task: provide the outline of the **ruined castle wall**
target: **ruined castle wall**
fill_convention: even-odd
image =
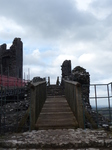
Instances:
[[[79,82],[82,86],[82,91],[83,101],[89,103],[89,96],[90,88],[89,90],[90,84],[90,76],[89,72],[87,72],[85,71],[87,70],[82,67],[79,66],[75,67],[72,71],[71,78],[74,82],[75,81]]]
[[[2,70],[0,67],[0,74],[2,73],[3,75],[7,75],[15,77],[18,77],[22,79],[23,73],[23,44],[20,38],[15,38],[10,49],[6,49],[6,44],[1,45],[0,48],[0,66],[2,66]]]
[[[90,76],[88,72],[85,71],[87,70],[79,66],[75,67],[71,72],[71,61],[69,60],[65,60],[62,65],[61,68],[62,66],[62,78],[73,81],[75,81],[79,82],[82,86],[82,90],[83,100],[88,103],[89,103],[89,90],[90,80]]]
[[[61,67],[62,73],[62,78],[63,78],[67,77],[71,75],[71,60],[65,60],[62,65]]]

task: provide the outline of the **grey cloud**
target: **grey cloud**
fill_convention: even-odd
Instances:
[[[5,0],[2,2],[2,6],[0,8],[0,14],[3,15],[7,16],[7,18],[10,18],[15,20],[18,24],[22,25],[25,30],[29,33],[29,36],[31,36],[35,38],[43,38],[47,40],[55,39],[59,40],[62,36],[67,36],[67,33],[70,32],[76,32],[78,27],[80,26],[84,26],[91,25],[95,23],[95,19],[92,15],[85,12],[81,12],[76,8],[75,3],[73,0],[62,0],[58,1],[54,0],[45,0],[47,1],[41,0],[32,0],[34,1],[28,0],[30,1],[24,0],[25,1],[21,0],[18,1],[12,0],[9,2],[8,2]]]
[[[112,30],[112,13],[108,15],[104,21],[105,28],[106,27],[107,27],[111,28],[111,32]]]
[[[6,32],[0,33],[0,38],[8,37],[11,41],[13,37],[16,33],[20,35],[24,44],[26,43],[28,51],[32,46],[32,52],[36,48],[43,47],[41,46],[48,47],[52,47],[50,51],[46,50],[43,54],[40,49],[40,57],[37,59],[32,57],[32,60],[29,55],[24,56],[24,64],[25,66],[29,65],[33,67],[40,66],[40,73],[42,76],[42,73],[48,75],[49,73],[53,77],[55,72],[58,74],[57,67],[52,70],[55,66],[51,63],[60,55],[65,54],[65,51],[68,50],[67,54],[69,55],[78,56],[84,53],[88,53],[92,51],[94,54],[98,55],[93,63],[91,60],[90,64],[82,64],[87,70],[91,72],[92,76],[94,76],[97,71],[104,73],[105,75],[99,74],[100,77],[105,78],[106,72],[110,72],[112,62],[110,57],[103,56],[103,51],[111,51],[112,46],[111,42],[112,34],[111,36],[112,30],[112,0],[97,0],[92,2],[89,6],[90,9],[86,11],[82,11],[77,8],[74,0],[17,0],[9,0],[11,1],[4,0],[0,0],[0,16],[5,17],[7,19],[11,19],[23,28],[24,32],[24,35],[17,32],[10,35]],[[106,18],[102,20],[98,19],[95,15],[92,14],[91,10],[98,11],[110,11]],[[70,47],[71,46],[73,51],[69,51],[66,47]],[[80,47],[80,43],[86,47],[78,48],[78,46]],[[94,81],[95,80],[100,78],[99,77],[92,77]],[[108,73],[108,78],[112,75]],[[56,49],[57,46],[57,51]],[[62,46],[62,51],[61,49]]]
[[[93,1],[91,4],[90,2],[90,6],[94,7],[96,9],[100,9],[98,8],[103,9],[109,9],[110,8],[111,10],[112,2],[111,0],[97,0]]]
[[[73,40],[82,40],[87,40],[91,39],[90,40],[98,38],[97,36],[97,32],[100,32],[100,25],[103,23],[101,22],[98,23],[96,28],[96,22],[98,21],[91,13],[79,11],[76,6],[74,1],[72,0],[59,0],[61,1],[53,0],[35,0],[31,1],[23,0],[16,1],[14,0],[10,0],[10,2],[6,2],[8,1],[6,0],[3,1],[1,0],[2,1],[2,5],[0,7],[0,13],[2,17],[4,14],[8,18],[13,19],[24,28],[29,36],[39,39],[54,40],[60,40],[63,36],[67,37],[69,33],[74,33],[73,38]],[[91,4],[95,6],[95,3]]]

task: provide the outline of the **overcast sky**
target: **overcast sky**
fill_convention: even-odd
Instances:
[[[0,45],[6,43],[9,47],[15,37],[20,37],[23,43],[24,57],[24,72],[28,73],[28,68],[30,68],[31,79],[35,76],[46,77],[50,76],[52,81],[55,82],[57,76],[61,76],[61,65],[64,60],[71,60],[72,64],[72,69],[77,66],[84,67],[90,74],[91,83],[108,83],[112,81],[112,18],[112,0],[9,0],[0,0]]]

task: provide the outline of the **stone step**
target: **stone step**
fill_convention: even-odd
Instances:
[[[64,90],[62,86],[52,85],[48,86],[47,87],[47,96],[53,96],[54,95],[55,96],[60,95],[64,95]]]

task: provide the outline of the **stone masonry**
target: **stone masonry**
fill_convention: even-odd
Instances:
[[[23,69],[23,44],[20,38],[16,38],[13,40],[12,47],[11,45],[10,49],[5,48],[8,46],[6,44],[2,44],[0,47],[0,66],[1,64],[0,69],[0,74],[7,75],[14,77],[18,77],[22,79]]]
[[[84,101],[89,103],[89,90],[90,80],[90,76],[88,72],[86,71],[87,70],[82,67],[79,66],[75,67],[72,71],[72,73],[70,79],[71,80],[79,82],[82,86],[82,90],[83,98]]]
[[[62,65],[61,67],[62,73],[62,78],[64,78],[70,75],[71,73],[71,60],[65,60]]]
[[[1,150],[5,150],[7,149],[14,150],[19,149],[23,150],[30,149],[34,150],[39,149],[44,150],[42,149],[50,150],[54,149],[61,150],[69,149],[74,150],[112,150],[112,139],[111,132],[109,133],[103,130],[90,130],[88,129],[84,130],[79,128],[77,129],[68,129],[44,130],[37,130],[39,131],[34,130],[31,132],[26,132],[17,134],[17,133],[0,137],[0,146]]]
[[[90,80],[90,76],[88,72],[82,67],[79,66],[75,67],[72,71],[71,68],[71,60],[65,60],[62,65],[61,68],[62,66],[62,78],[66,79],[67,80],[76,81],[80,83],[82,86],[83,84],[82,89],[83,99],[84,101],[89,103],[89,90]]]

